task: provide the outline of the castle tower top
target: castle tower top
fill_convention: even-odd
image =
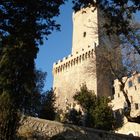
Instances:
[[[75,53],[80,52],[84,50],[86,51],[88,48],[99,44],[98,31],[98,10],[93,7],[86,7],[88,8],[84,8],[79,11],[75,13],[73,13],[73,39],[72,54],[77,54]]]

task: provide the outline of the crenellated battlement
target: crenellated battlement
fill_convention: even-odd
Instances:
[[[82,51],[78,53],[77,51],[77,53],[73,55],[74,54],[69,55],[66,57],[65,57],[61,60],[60,60],[53,64],[53,74],[59,74],[59,73],[69,69],[70,68],[75,66],[76,65],[77,65],[82,62],[90,58],[94,58],[93,57],[95,53],[94,54],[95,48],[96,47],[92,48],[94,47],[89,47],[89,49],[85,51],[84,50],[83,48]]]
[[[84,14],[89,12],[89,11],[93,13],[94,10],[95,12],[96,8],[91,6],[89,7],[88,7],[81,9],[80,10],[75,12],[74,10],[72,17],[73,15],[73,19],[78,17],[82,15],[80,14]]]

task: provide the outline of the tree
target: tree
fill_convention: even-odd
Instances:
[[[90,65],[87,66],[85,70],[89,70],[90,74],[95,73],[95,71],[97,67],[97,71],[103,75],[104,76],[113,81],[116,79],[118,79],[118,80],[120,84],[120,89],[122,92],[125,98],[126,104],[127,102],[127,107],[125,107],[124,111],[124,115],[127,119],[127,120],[131,122],[135,122],[139,123],[140,121],[139,116],[137,117],[136,118],[131,116],[131,110],[132,110],[130,101],[126,90],[125,87],[129,77],[136,71],[139,70],[139,60],[137,63],[136,58],[135,49],[128,46],[123,47],[123,45],[121,45],[122,48],[115,48],[113,47],[109,48],[106,46],[99,46],[96,51],[96,62],[93,58],[90,62]],[[109,84],[112,84],[112,89],[114,88],[113,86],[113,82]],[[94,67],[95,63],[96,64],[96,68]],[[113,92],[111,96],[113,96],[114,93]],[[120,50],[118,49],[122,49]],[[122,50],[122,52],[120,51]]]
[[[17,125],[20,118],[18,114],[22,113],[26,113],[30,112],[31,108],[31,101],[36,87],[36,83],[35,68],[34,59],[36,58],[38,50],[38,45],[43,43],[43,38],[48,36],[55,29],[59,30],[59,26],[55,21],[54,17],[59,15],[59,9],[60,5],[64,3],[64,0],[55,1],[35,0],[30,1],[26,0],[22,1],[15,0],[11,1],[10,0],[4,1],[6,0],[1,0],[0,5],[0,46],[0,99],[1,103],[0,112],[3,116],[0,121],[0,139],[4,140],[8,140],[15,139],[15,136],[18,125]]]
[[[21,102],[24,100],[25,101],[27,97],[22,95],[25,91],[25,96],[26,94],[25,90],[24,89],[21,93],[20,88],[22,85],[27,86],[26,88],[30,86],[30,81],[27,80],[29,79],[25,79],[29,82],[24,83],[23,81],[25,77],[20,77],[20,80],[19,77],[22,72],[23,74],[29,78],[30,72],[29,75],[25,75],[27,74],[25,70],[23,69],[22,65],[24,64],[22,60],[21,62],[20,60],[20,56],[18,52],[21,50],[17,48],[4,48],[1,54],[2,56],[0,62],[0,100],[1,104],[0,111],[2,118],[1,116],[1,120],[0,125],[1,123],[0,130],[0,137],[2,140],[6,140],[15,139],[15,133],[16,129],[20,116],[18,115],[19,109],[23,109],[23,110],[20,111],[24,111],[24,109],[24,108],[21,108],[25,102]],[[15,59],[13,58],[17,57],[18,55],[19,59]],[[18,91],[21,94],[17,94]],[[14,63],[13,64],[13,59],[14,61]],[[27,106],[24,107],[26,108]],[[17,65],[18,63],[18,67]]]
[[[43,93],[44,82],[46,78],[47,73],[45,72],[40,71],[42,70],[35,70],[35,81],[36,87],[35,85],[34,93],[33,93],[31,98],[32,98],[30,102],[31,105],[30,106],[29,112],[26,111],[26,114],[32,116],[38,116],[41,108],[42,103],[42,99],[44,96],[42,95]]]
[[[72,108],[70,110],[69,108],[68,114],[67,112],[65,116],[66,118],[66,123],[68,123],[76,125],[82,125],[81,120],[82,116],[82,112],[79,110],[78,112],[76,109]]]
[[[22,58],[22,55],[17,52],[22,51],[18,48],[5,48],[4,50],[3,48],[2,58],[0,62],[0,113],[0,139],[7,139],[5,140],[11,139],[15,139],[14,130],[15,132],[17,128],[20,124],[18,122],[20,119],[20,112],[26,114],[35,116],[37,112],[40,100],[39,100],[41,89],[42,88],[43,84],[43,79],[41,78],[44,78],[45,74],[40,71],[36,71],[35,74],[36,81],[30,81],[30,79],[31,73],[27,73],[26,69],[28,68],[23,68],[24,64],[24,62]],[[33,83],[35,83],[35,88],[33,89],[31,88]],[[21,56],[21,59],[15,59],[16,57],[20,58]],[[20,75],[24,74],[24,77]],[[42,86],[39,84],[42,82]]]
[[[134,56],[134,58],[139,57],[140,53],[140,38],[139,34],[140,30],[140,24],[135,22],[134,22],[133,18],[136,13],[140,11],[140,2],[137,0],[111,0],[113,1],[107,0],[100,0],[96,1],[88,0],[89,1],[81,0],[75,0],[77,1],[73,1],[75,11],[88,6],[94,6],[95,8],[99,7],[98,8],[103,11],[104,17],[108,18],[107,19],[107,23],[106,21],[103,26],[104,27],[104,31],[111,39],[111,36],[115,34],[116,35],[120,38],[122,45],[115,46],[120,49],[120,51],[122,55],[126,56],[126,58],[122,56],[122,68],[118,69],[114,64],[115,61],[112,59],[114,59],[110,54],[110,52],[114,51],[117,49],[112,46],[109,51],[105,48],[108,46],[101,46],[106,49],[107,55],[105,53],[99,54],[106,62],[113,77],[118,79],[121,84],[121,89],[125,98],[128,107],[126,108],[124,113],[128,120],[129,121],[136,122],[140,123],[140,117],[132,118],[130,114],[131,110],[131,104],[129,100],[128,96],[124,88],[125,88],[125,84],[127,80],[123,80],[124,75],[125,76],[129,77],[133,72],[137,70],[137,64],[132,60],[132,56]],[[115,58],[119,57],[116,54]],[[106,72],[105,67],[103,66],[104,67],[104,71]],[[135,55],[138,54],[137,56]]]
[[[28,48],[36,47],[35,44],[40,44],[44,40],[42,40],[44,36],[46,37],[55,29],[59,29],[59,26],[54,19],[54,17],[59,15],[59,9],[60,5],[64,3],[64,0],[56,1],[33,0],[31,1],[20,1],[16,0],[12,1],[8,0],[9,1],[2,0],[0,3],[0,14],[1,18],[0,25],[0,35],[2,39],[3,45],[4,46],[6,45],[4,44],[9,44],[12,46],[19,43],[20,42],[24,42],[22,43],[27,44]]]
[[[113,130],[115,127],[115,120],[113,116],[113,112],[111,106],[108,105],[110,101],[107,97],[97,97],[94,93],[93,91],[89,91],[85,85],[83,85],[79,91],[74,95],[74,99],[81,107],[86,116],[85,121],[86,126],[87,126],[99,129],[108,130]]]
[[[0,139],[3,140],[10,140],[12,137],[12,139],[16,139],[17,138],[15,133],[17,129],[17,128],[19,125],[19,121],[20,115],[19,117],[18,110],[16,108],[15,103],[12,97],[12,100],[10,96],[10,95],[6,93],[4,93],[0,95]]]
[[[54,111],[56,111],[55,104],[55,95],[52,89],[51,90],[46,92],[41,95],[41,107],[39,113],[39,117],[44,119],[53,120],[55,119],[56,112]]]

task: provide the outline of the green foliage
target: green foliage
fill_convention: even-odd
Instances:
[[[35,81],[36,85],[35,92],[42,93],[43,91],[43,89],[46,77],[47,73],[45,72],[40,71],[42,70],[35,70]]]
[[[93,91],[89,91],[86,86],[87,85],[83,85],[80,90],[81,91],[79,91],[75,94],[73,98],[74,98],[74,101],[75,99],[78,103],[79,104],[82,106],[85,111],[89,111],[91,107],[91,106],[95,106],[95,103],[96,97]]]
[[[25,43],[28,44],[28,47],[34,47],[33,44],[35,42],[41,44],[45,35],[46,39],[48,35],[55,29],[59,29],[59,25],[55,21],[54,17],[59,15],[59,6],[63,4],[65,0],[54,1],[54,0],[45,1],[43,0],[32,0],[30,1],[26,0],[22,1],[14,0],[10,0],[4,1],[6,0],[1,0],[0,5],[0,13],[1,17],[0,24],[0,35],[5,44],[16,44],[20,41]]]
[[[29,113],[31,108],[31,102],[34,89],[35,85],[34,77],[34,66],[32,62],[33,59],[30,59],[27,54],[31,53],[26,51],[24,47],[26,46],[16,46],[12,47],[4,47],[1,53],[0,64],[0,105],[1,103],[0,111],[1,115],[2,115],[0,123],[1,123],[0,130],[2,132],[3,132],[0,136],[5,138],[1,138],[6,140],[11,139],[15,136],[16,132],[17,125],[19,120],[19,112],[25,113]],[[12,126],[9,128],[7,127]],[[31,62],[29,63],[26,62]]]
[[[33,60],[26,54],[30,54],[25,51],[25,46],[16,47],[16,46],[12,48],[8,48],[8,47],[3,49],[2,54],[0,61],[0,94],[5,93],[9,94],[10,98],[14,98],[15,103],[18,108],[19,109],[23,112],[28,111],[31,105],[30,104],[31,98],[34,90],[35,84],[35,78]]]
[[[39,114],[39,117],[44,119],[53,120],[55,119],[55,114],[56,116],[55,110],[56,112],[55,103],[55,95],[52,89],[49,91],[48,91],[41,95],[42,96],[41,99],[41,106]]]
[[[71,108],[67,114],[67,122],[75,125],[81,125],[81,121],[82,113],[81,112],[76,110],[77,109],[72,108],[72,110]]]
[[[57,111],[55,117],[55,121],[62,122],[63,122],[62,117],[61,119],[61,114],[64,116],[65,115],[61,109],[57,109]]]
[[[103,29],[105,33],[106,34],[111,38],[114,34],[116,37],[117,35],[120,40],[121,45],[116,45],[114,48],[114,44],[109,50],[113,49],[115,51],[119,48],[121,52],[121,56],[120,60],[122,60],[122,68],[116,69],[114,64],[112,64],[110,60],[108,61],[110,66],[106,67],[107,68],[111,69],[112,73],[113,74],[115,79],[118,79],[122,86],[121,90],[124,96],[127,103],[128,108],[126,113],[124,113],[125,117],[131,122],[135,122],[140,123],[140,115],[135,118],[130,116],[131,108],[131,104],[129,100],[128,96],[125,90],[124,91],[125,83],[123,79],[122,81],[122,77],[127,76],[129,77],[135,71],[139,71],[139,62],[135,61],[140,53],[140,27],[134,17],[140,13],[140,1],[138,0],[99,0],[95,1],[91,0],[73,0],[74,7],[72,8],[76,11],[82,8],[85,8],[91,6],[95,6],[93,7],[98,8],[101,10],[102,14],[106,21],[103,26],[104,27]],[[112,60],[117,58],[119,57],[114,55],[114,57]],[[104,45],[100,47],[104,47]]]
[[[46,76],[46,72],[42,72],[41,70],[35,70],[35,89],[33,90],[33,94],[32,94],[30,103],[31,103],[30,109],[27,115],[36,116],[38,116],[41,108],[41,104],[42,104],[41,102],[42,98],[43,94],[42,96],[43,91],[44,83]]]
[[[81,90],[77,92],[74,96],[74,101],[75,99],[82,108],[85,114],[84,116],[85,126],[91,127],[99,129],[108,130],[113,130],[115,128],[115,124],[116,122],[114,117],[113,116],[113,112],[111,106],[110,106],[107,104],[111,101],[106,97],[98,97],[92,92],[94,91],[89,91],[85,85],[84,84],[81,88]]]
[[[16,133],[17,126],[20,124],[18,122],[20,117],[18,113],[18,110],[16,110],[16,106],[15,105],[14,100],[11,99],[10,95],[6,93],[2,93],[0,96],[0,139],[3,140],[7,140],[16,139],[17,137],[15,133]]]
[[[79,110],[78,112],[76,109],[72,108],[68,107],[70,108],[66,108],[68,109],[64,112],[65,111],[58,111],[57,114],[59,116],[59,120],[57,119],[59,121],[63,123],[65,123],[77,125],[81,126],[82,124],[81,120],[82,116],[82,112]]]
[[[119,123],[115,123],[114,128],[117,129],[123,126],[124,122],[124,113],[123,109],[119,109],[119,110],[114,111],[115,117],[115,121]]]
[[[108,104],[109,102],[108,98],[104,97],[97,97],[96,101],[96,105],[94,109],[91,110],[91,112],[94,122],[94,127],[99,129],[108,130],[112,130],[113,128],[113,126],[115,122],[115,120],[113,116],[113,112],[111,108]]]
[[[38,0],[25,0],[21,1],[15,0],[1,0],[0,3],[0,63],[0,113],[2,117],[0,119],[0,140],[13,140],[17,130],[19,118],[18,114],[22,113],[29,114],[33,114],[36,112],[33,108],[35,107],[37,97],[39,97],[39,89],[36,77],[36,73],[34,61],[37,55],[38,49],[38,45],[43,43],[43,37],[47,37],[54,29],[59,29],[59,25],[55,21],[54,17],[59,15],[59,9],[60,5],[64,3],[64,0],[55,1],[49,0],[50,1]],[[40,85],[41,89],[42,84]]]

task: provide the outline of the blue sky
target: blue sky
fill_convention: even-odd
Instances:
[[[53,63],[66,56],[70,54],[71,53],[72,41],[72,5],[70,1],[63,5],[61,7],[61,12],[59,17],[57,17],[57,21],[61,26],[61,31],[59,32],[54,31],[49,37],[48,40],[44,40],[44,45],[42,46],[40,46],[40,50],[38,54],[38,56],[36,60],[36,65],[37,69],[39,69],[45,72],[47,72],[47,75],[45,83],[44,91],[45,91],[51,88],[53,84],[53,78],[52,71]],[[136,17],[136,21],[140,21],[140,12],[138,12]]]
[[[70,54],[71,53],[72,39],[72,4],[69,2],[65,3],[67,4],[61,6],[61,12],[59,17],[57,17],[57,21],[61,26],[61,32],[55,31],[48,37],[48,40],[44,40],[44,45],[42,46],[40,46],[40,50],[37,57],[36,61],[36,65],[37,69],[39,69],[45,72],[47,72],[47,75],[45,83],[44,92],[52,87],[53,80],[52,71],[53,63],[66,56]]]

